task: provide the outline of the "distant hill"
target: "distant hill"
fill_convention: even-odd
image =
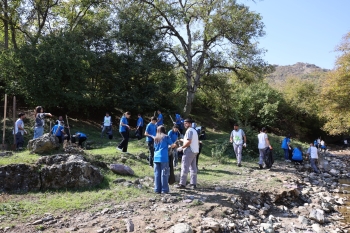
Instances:
[[[266,79],[269,84],[278,86],[283,84],[289,77],[297,77],[299,78],[313,81],[317,83],[319,82],[320,78],[324,77],[325,74],[331,70],[327,69],[324,69],[312,64],[297,62],[299,63],[293,64],[295,65],[281,66],[275,65],[275,72],[272,73],[267,76]]]

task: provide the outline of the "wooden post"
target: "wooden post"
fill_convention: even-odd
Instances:
[[[7,94],[5,94],[4,107],[4,111],[3,126],[3,132],[2,147],[2,151],[4,150],[5,144],[5,137],[6,121],[6,117],[7,101]]]
[[[13,100],[13,120],[14,124],[13,127],[14,125],[13,131],[13,135],[14,141],[13,146],[13,150],[16,150],[16,140],[15,129],[16,125],[15,127],[16,121],[16,98],[14,95]]]

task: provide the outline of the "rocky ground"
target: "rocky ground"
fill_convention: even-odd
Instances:
[[[44,216],[35,216],[26,223],[13,223],[11,227],[3,228],[0,232],[97,232],[101,233],[114,232],[174,232],[178,233],[201,232],[205,233],[224,232],[324,232],[350,232],[349,218],[345,220],[350,211],[346,186],[340,184],[339,179],[350,179],[350,151],[343,151],[339,150],[325,153],[324,157],[320,160],[321,174],[311,173],[309,164],[299,165],[277,161],[270,170],[260,170],[255,167],[243,166],[240,172],[245,175],[243,179],[224,180],[214,185],[203,185],[199,183],[197,189],[178,190],[171,188],[171,194],[155,194],[150,197],[142,197],[137,201],[104,208],[109,203],[100,203],[102,210],[98,212],[72,212],[59,216],[48,213]],[[146,178],[129,183],[121,179],[114,181],[123,186],[132,186],[139,187],[152,185],[152,178]],[[270,188],[270,182],[280,182],[279,188]],[[201,168],[199,172],[203,172],[207,168]]]

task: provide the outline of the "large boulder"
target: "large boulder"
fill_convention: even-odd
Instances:
[[[115,173],[115,174],[126,175],[134,175],[134,171],[128,166],[121,164],[110,164],[110,167],[111,171]]]
[[[28,143],[27,148],[31,151],[35,153],[39,153],[40,154],[50,152],[58,148],[59,148],[60,144],[59,145],[57,137],[50,135],[47,133],[40,137],[35,139],[30,140]]]
[[[95,167],[85,160],[84,156],[78,155],[62,155],[46,156],[42,156],[37,163],[39,165],[43,165],[41,171],[42,189],[49,189],[72,188],[76,188],[89,187],[97,185],[101,183],[103,179],[101,172]]]
[[[0,166],[0,192],[21,192],[36,191],[40,190],[41,183],[40,180],[40,175],[38,171],[38,167],[24,164],[10,164],[12,165]]]

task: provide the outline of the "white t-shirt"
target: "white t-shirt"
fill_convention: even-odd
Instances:
[[[345,146],[346,145],[348,144],[348,143],[346,139],[344,141]]]
[[[322,140],[320,144],[322,145],[320,146],[324,146],[325,144],[326,143]]]
[[[188,139],[192,140],[191,141],[190,147],[192,152],[195,153],[199,153],[199,144],[198,135],[196,130],[190,127],[189,127],[186,132],[184,136],[184,144],[186,144]]]
[[[268,146],[265,139],[268,138],[267,134],[262,132],[258,134],[258,149],[265,149],[267,146],[268,148]]]
[[[107,116],[109,117],[105,116],[104,119],[104,126],[111,126],[111,116]]]
[[[15,134],[17,134],[17,132],[21,132],[22,136],[24,134],[24,130],[21,130],[17,127],[20,126],[22,128],[24,128],[24,124],[22,119],[19,118],[16,122],[15,125]]]
[[[243,144],[243,136],[245,136],[245,134],[243,130],[241,129],[236,130],[238,131],[234,130],[232,131],[230,136],[232,139],[234,144],[239,145]]]
[[[317,148],[315,146],[311,146],[313,147],[308,148],[307,154],[309,154],[312,159],[318,159],[318,155]]]

